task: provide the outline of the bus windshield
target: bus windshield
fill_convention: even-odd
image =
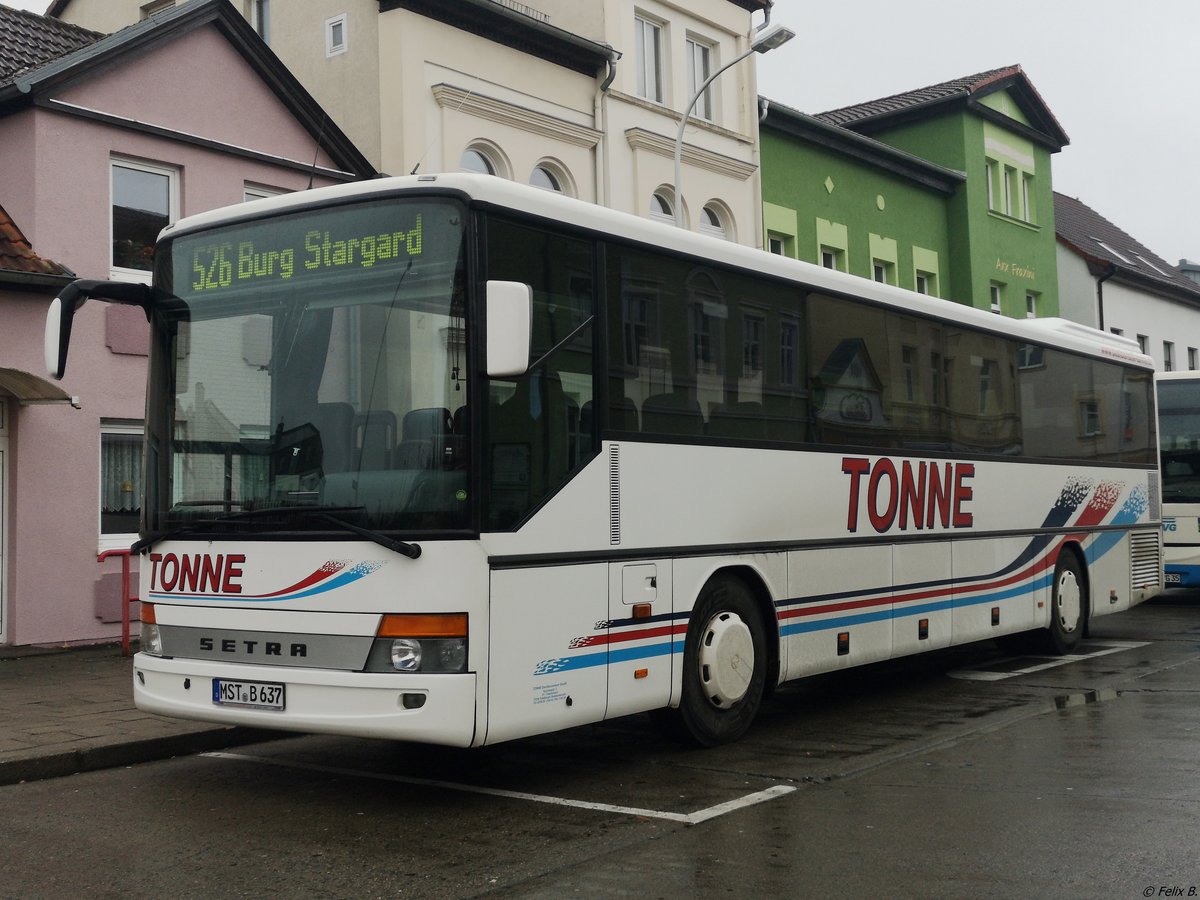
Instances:
[[[1169,503],[1200,503],[1200,399],[1197,392],[1200,387],[1200,380],[1187,379],[1183,380],[1160,380],[1157,385],[1160,431],[1162,500]]]
[[[375,200],[270,217],[181,236],[158,248],[152,391],[169,393],[150,405],[146,531],[329,530],[339,522],[377,531],[427,531],[468,527],[466,416],[467,386],[463,206],[446,199]]]

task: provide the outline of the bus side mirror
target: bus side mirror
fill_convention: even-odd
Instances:
[[[141,306],[149,320],[151,289],[145,284],[87,280],[78,280],[66,286],[51,303],[48,310],[44,335],[44,355],[46,368],[52,377],[60,380],[64,374],[73,321],[76,312],[90,297],[125,305]]]
[[[72,323],[75,311],[79,307],[71,302],[65,303],[57,296],[51,303],[47,313],[44,337],[44,345],[45,365],[50,375],[56,379],[61,379],[64,373]]]
[[[528,369],[531,342],[532,288],[528,284],[506,281],[488,281],[486,287],[487,334],[486,338],[487,376],[493,378],[508,378],[522,376]]]

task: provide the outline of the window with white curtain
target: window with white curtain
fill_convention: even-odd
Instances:
[[[138,424],[105,423],[101,425],[100,447],[100,550],[127,548],[137,537],[140,515],[142,488],[143,427]]]

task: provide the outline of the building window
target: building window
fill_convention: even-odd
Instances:
[[[662,71],[662,27],[658,24],[638,16],[635,20],[635,35],[637,78],[637,95],[657,103],[662,103],[664,98]]]
[[[725,218],[716,206],[709,204],[702,209],[700,232],[723,239],[728,239],[729,235],[725,222]]]
[[[990,309],[992,313],[998,314],[1002,314],[1002,290],[1003,286],[995,283],[990,284]]]
[[[997,163],[989,158],[985,163],[985,181],[987,189],[987,200],[989,210],[997,210],[996,198]]]
[[[1111,327],[1110,330],[1111,333],[1118,336],[1123,336],[1124,334],[1123,329],[1115,327]]]
[[[136,272],[139,279],[148,281],[153,265],[154,244],[160,231],[178,217],[178,170],[138,162],[114,160],[111,165],[112,252],[111,256],[112,278],[128,278]]]
[[[1015,184],[1017,173],[1015,169],[1005,166],[1003,173],[1004,207],[1003,212],[1007,215],[1015,217],[1017,211],[1015,205],[1016,201],[1015,190]]]
[[[799,331],[799,326],[797,322],[784,320],[780,322],[780,382],[784,385],[794,385],[797,380]]]
[[[1080,437],[1092,437],[1099,436],[1102,432],[1102,426],[1099,402],[1092,398],[1086,398],[1078,401],[1078,412],[1080,432]]]
[[[910,346],[902,346],[901,353],[905,400],[909,402],[915,402],[916,398],[917,364],[917,349]]]
[[[480,150],[469,147],[461,156],[459,166],[461,171],[490,175],[496,175],[496,169],[495,165],[489,156]]]
[[[742,378],[756,378],[761,377],[763,370],[763,343],[765,328],[765,321],[763,317],[754,315],[743,315],[742,343],[743,353]]]
[[[787,256],[786,238],[780,235],[774,234],[768,234],[767,249],[770,253],[783,256]]]
[[[890,284],[895,284],[894,273],[894,267],[888,261],[875,260],[872,264],[873,279],[879,283]]]
[[[243,202],[284,195],[288,191],[254,185],[245,184]]]
[[[687,42],[688,68],[688,81],[689,99],[705,83],[712,73],[713,48],[708,44],[689,38]],[[711,87],[706,88],[693,107],[693,115],[704,120],[711,121],[715,118]]]
[[[1168,372],[1173,371],[1175,366],[1174,357],[1174,346],[1173,342],[1163,341],[1163,357],[1164,371]]]
[[[1189,347],[1187,352],[1188,368],[1191,372],[1197,370],[1199,361],[1197,348]]]
[[[127,548],[136,539],[139,528],[140,511],[143,429],[141,425],[104,423],[101,427],[100,466],[100,550]]]
[[[269,0],[252,0],[251,9],[251,25],[264,42],[270,43],[270,23]]]
[[[1037,318],[1037,294],[1030,292],[1026,292],[1026,318]]]
[[[921,294],[930,294],[930,277],[927,273],[917,272],[915,278],[915,290]]]
[[[649,217],[664,221],[674,222],[674,212],[673,205],[670,199],[662,189],[653,194],[650,201],[649,212]]]
[[[533,170],[531,174],[529,183],[533,186],[549,191],[562,193],[563,189],[562,184],[560,179],[552,169],[544,165],[538,165]]]
[[[325,32],[326,56],[330,57],[344,53],[347,49],[346,14],[344,13],[325,20]]]
[[[145,20],[156,14],[172,7],[175,5],[175,0],[155,0],[141,6],[140,11],[140,16],[141,20]]]
[[[1141,353],[1148,355],[1148,336],[1139,333],[1136,338]]]
[[[1031,224],[1035,222],[1033,203],[1032,176],[1028,174],[1023,174],[1021,183],[1022,189],[1022,216],[1024,221]]]
[[[823,246],[820,250],[820,260],[823,267],[840,271],[845,271],[845,256],[844,251],[834,247]]]

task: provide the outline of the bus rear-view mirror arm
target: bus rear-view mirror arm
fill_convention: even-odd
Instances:
[[[487,281],[486,295],[487,337],[486,341],[487,375],[492,378],[506,378],[519,377],[528,371],[531,341],[532,287],[525,283],[508,281]]]
[[[45,364],[52,377],[60,380],[64,375],[73,319],[76,312],[89,298],[126,305],[137,306],[145,310],[148,320],[150,313],[151,287],[142,283],[87,280],[77,280],[66,286],[51,303],[47,313],[44,341]]]

